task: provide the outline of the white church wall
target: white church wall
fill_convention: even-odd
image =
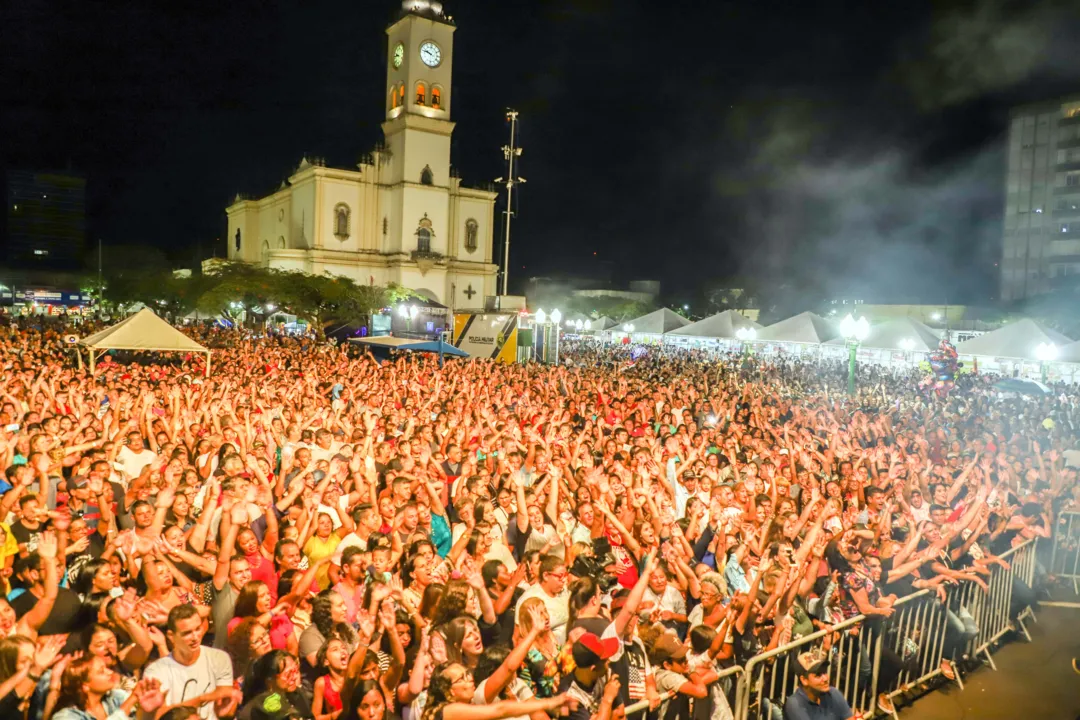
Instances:
[[[402,196],[402,206],[401,215],[403,228],[402,237],[403,251],[409,253],[417,249],[417,234],[422,219],[426,216],[431,221],[433,236],[431,240],[431,251],[446,255],[448,244],[449,227],[448,218],[448,191],[444,188],[417,185],[405,187]]]
[[[364,185],[360,182],[334,178],[322,178],[322,206],[320,213],[323,219],[320,229],[322,248],[355,252],[361,248],[362,231],[359,225],[365,216],[362,204],[362,189]],[[335,234],[337,208],[343,204],[349,212],[348,236],[343,240]]]
[[[471,262],[491,262],[492,235],[491,219],[493,202],[456,195],[451,202],[457,203],[454,213],[454,227],[455,239],[453,256],[458,259]],[[466,240],[467,236],[466,227],[469,220],[475,220],[477,227],[476,250],[471,252],[466,248]]]
[[[315,203],[316,187],[313,175],[307,178],[292,187],[292,200],[293,210],[290,220],[290,248],[297,249],[303,249],[315,247],[315,228],[316,220]]]

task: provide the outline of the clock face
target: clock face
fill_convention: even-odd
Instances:
[[[439,65],[441,61],[441,50],[435,43],[428,41],[422,44],[419,49],[421,60],[430,67],[435,67]]]
[[[395,68],[399,68],[403,62],[404,56],[404,45],[400,43],[394,48],[393,59],[393,65]]]

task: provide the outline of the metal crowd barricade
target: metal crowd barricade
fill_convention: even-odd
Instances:
[[[1036,540],[1029,540],[1003,553],[1000,557],[1010,564],[1008,571],[995,564],[991,570],[991,575],[987,582],[989,591],[966,589],[974,595],[974,607],[971,611],[979,627],[979,634],[972,642],[971,655],[984,654],[990,666],[997,670],[989,648],[1008,632],[1019,629],[1030,642],[1031,638],[1022,620],[1033,612],[1029,606],[1014,619],[1010,616],[1013,600],[1014,580],[1019,580],[1030,587],[1034,581]],[[976,587],[969,581],[968,586]]]
[[[990,650],[1009,631],[1018,630],[1031,639],[1024,624],[1025,617],[1035,618],[1032,608],[1026,608],[1012,619],[1014,579],[1033,587],[1036,573],[1036,540],[1028,540],[1000,556],[1011,565],[1008,570],[993,564],[987,582],[989,592],[969,580],[950,589],[947,603],[940,602],[935,591],[922,590],[897,601],[894,614],[884,622],[872,621],[861,615],[754,657],[745,665],[736,688],[735,720],[768,720],[779,715],[784,702],[798,687],[793,661],[796,655],[830,640],[830,680],[855,712],[870,715],[875,712],[878,693],[892,697],[904,693],[940,674],[945,652],[950,609],[959,616],[961,607],[971,614],[979,633],[966,645],[969,656],[983,654],[992,668],[996,669]],[[883,642],[904,662],[899,674],[889,687],[879,687]],[[958,672],[956,682],[964,688]],[[1080,530],[1079,516],[1075,527]]]
[[[903,667],[892,687],[878,687],[879,693],[884,693],[891,697],[904,693],[940,674],[947,630],[947,605],[939,600],[935,591],[922,590],[897,601],[894,607],[896,611],[889,620],[885,638],[890,647],[903,662]]]
[[[876,664],[880,634],[876,639],[860,615],[806,636],[798,640],[754,657],[746,665],[736,691],[735,720],[769,720],[774,712],[779,713],[786,698],[792,694],[798,686],[793,662],[796,655],[823,644],[828,637],[831,641],[830,668],[832,683],[847,699],[853,710],[867,712],[873,707],[875,695],[872,688],[876,683]],[[869,674],[869,683],[859,682]],[[859,652],[864,646],[867,652]]]
[[[1054,528],[1052,549],[1049,573],[1060,578],[1066,578],[1072,581],[1074,593],[1080,594],[1080,511],[1064,511],[1059,514]]]

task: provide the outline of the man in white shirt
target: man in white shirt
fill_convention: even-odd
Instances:
[[[118,451],[116,458],[117,462],[122,468],[128,480],[138,477],[146,466],[150,464],[157,456],[155,452],[145,447],[141,434],[133,431],[126,436],[127,443]]]
[[[233,687],[232,663],[227,652],[201,646],[204,630],[203,620],[194,606],[184,603],[175,607],[168,614],[167,637],[173,649],[171,654],[152,663],[145,670],[144,677],[157,679],[165,696],[166,707],[162,709],[162,713],[177,707],[193,708],[203,720],[210,720],[233,715],[242,697],[242,693]]]

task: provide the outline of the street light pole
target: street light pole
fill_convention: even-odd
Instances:
[[[508,165],[508,170],[505,182],[507,193],[507,199],[504,249],[502,295],[508,295],[508,289],[510,230],[512,213],[512,197],[514,186],[519,183],[524,183],[525,179],[514,177],[514,159],[522,155],[522,147],[515,147],[516,133],[516,123],[519,113],[515,110],[509,109],[505,115],[510,122],[510,145],[501,147]],[[503,182],[504,178],[496,178],[496,183]]]
[[[855,390],[856,353],[861,341],[865,339],[869,332],[869,324],[865,317],[860,317],[857,321],[849,313],[842,321],[840,327],[841,334],[847,341],[849,352],[848,377],[848,395],[854,398]]]

